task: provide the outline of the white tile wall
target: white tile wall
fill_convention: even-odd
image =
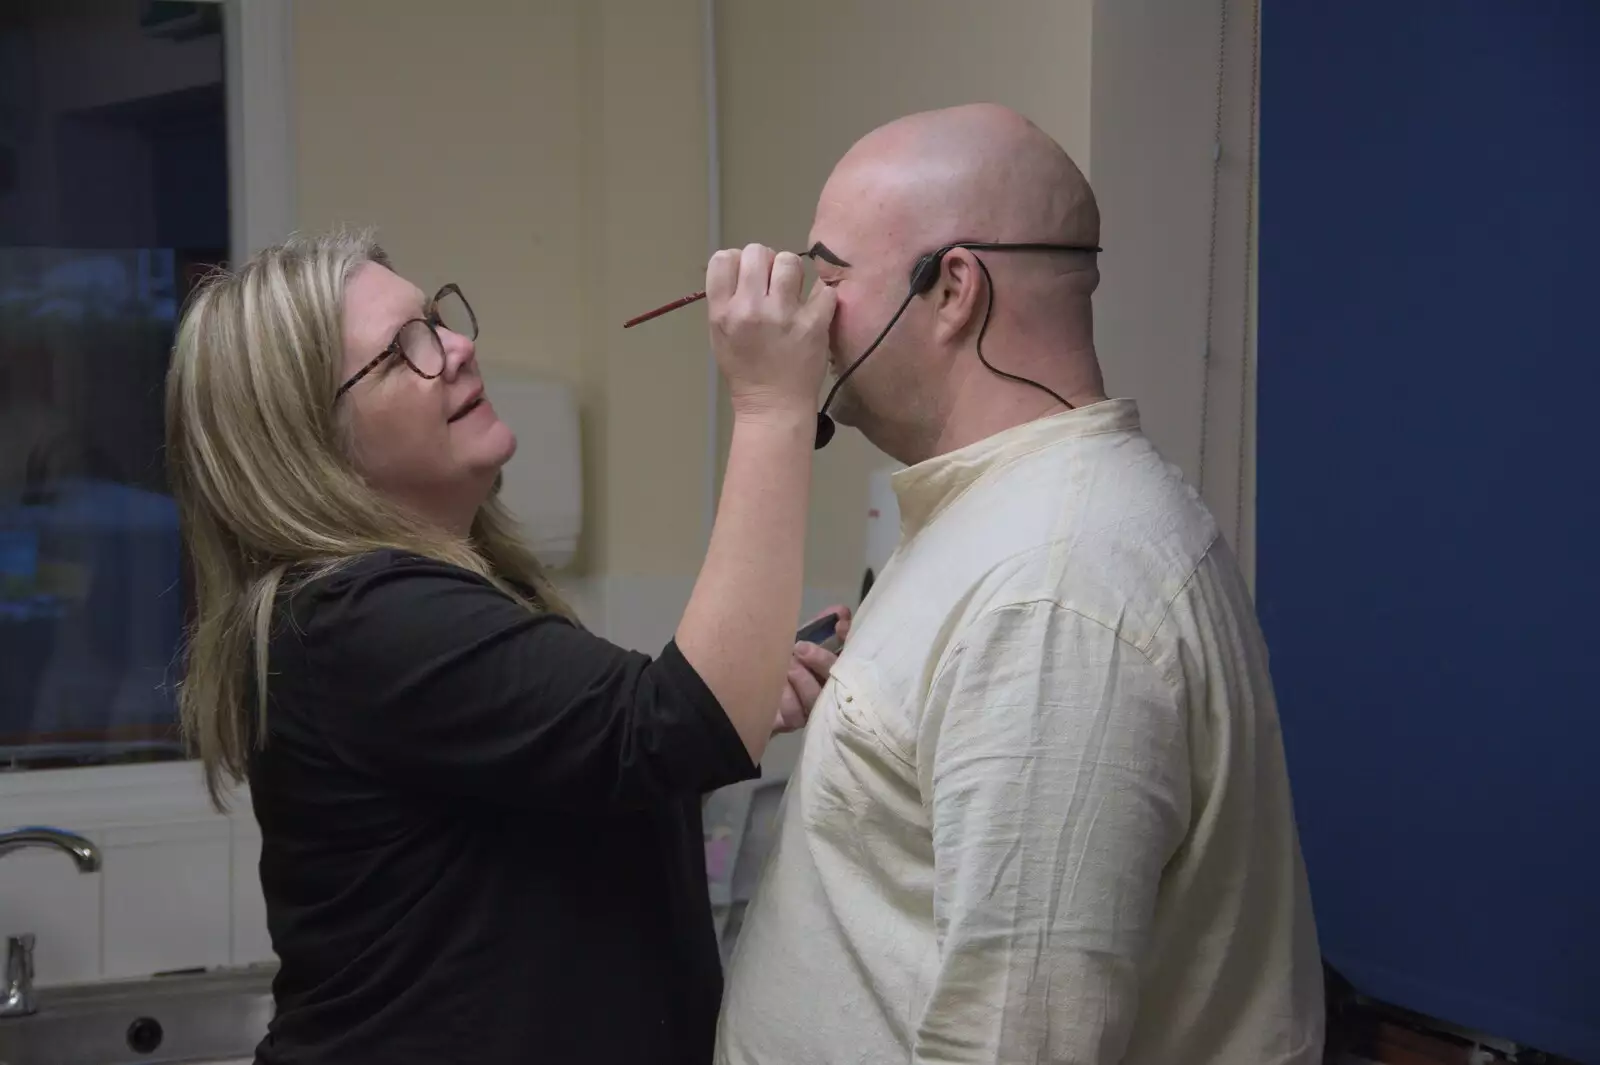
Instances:
[[[35,961],[36,980],[40,985],[67,982],[100,973],[101,882],[98,874],[78,874],[68,856],[52,852],[32,850],[10,854],[0,865],[0,936],[31,932],[36,936]]]
[[[229,818],[213,816],[207,819],[113,829],[103,834],[101,886],[101,977],[116,979],[187,968],[223,966],[230,962],[232,898]]]
[[[273,961],[253,859],[260,845],[245,793],[236,798],[234,816],[218,814],[209,807],[195,765],[172,763],[98,770],[68,770],[0,775],[0,828],[44,824],[79,832],[101,849],[101,870],[81,874],[68,856],[51,850],[16,851],[0,861],[0,934],[34,933],[36,980],[40,986],[142,976],[171,970]],[[236,851],[248,852],[249,877],[235,877]]]
[[[232,818],[229,895],[231,900],[229,961],[235,965],[244,965],[271,958],[272,952],[266,924],[266,909],[260,886],[258,867],[261,848],[261,840],[258,828],[246,812],[245,816]]]
[[[196,766],[187,762],[156,765],[0,774],[0,829],[24,825],[49,825],[81,833],[102,848],[103,867],[99,873],[79,874],[67,855],[45,850],[18,851],[0,860],[0,935],[33,932],[36,937],[36,979],[40,986],[139,976],[178,969],[272,962],[257,869],[261,841],[245,792],[235,796],[231,813],[222,815],[209,808]],[[593,627],[624,646],[654,654],[670,639],[692,588],[692,578],[622,577],[562,581]],[[799,745],[794,736],[776,742],[767,760],[772,771],[786,772]],[[849,593],[812,589],[804,597],[807,618],[834,602],[853,601]]]

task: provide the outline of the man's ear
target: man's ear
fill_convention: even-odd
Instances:
[[[964,248],[953,248],[945,254],[940,275],[932,290],[936,314],[935,337],[943,342],[953,340],[977,329],[987,308],[989,280],[973,252]]]

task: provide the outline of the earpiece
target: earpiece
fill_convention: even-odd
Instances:
[[[918,258],[912,268],[908,292],[898,309],[873,342],[836,379],[818,414],[815,448],[820,449],[827,445],[835,434],[835,423],[827,413],[844,382],[878,347],[914,299],[932,290],[940,275],[943,255],[955,248],[996,251],[1069,252],[1097,253],[1103,249],[1097,246],[1070,245],[1039,242],[1014,243],[996,242],[959,242],[946,245]],[[989,282],[988,303],[976,343],[976,350],[980,362],[993,373],[1031,386],[1047,393],[1065,406],[1072,407],[1065,399],[1038,382],[999,370],[989,363],[982,349],[982,343],[993,308],[993,285],[987,267],[980,258],[978,264]]]
[[[935,285],[938,279],[943,255],[950,249],[944,248],[921,256],[913,266],[910,278],[910,293],[914,296],[925,294]]]

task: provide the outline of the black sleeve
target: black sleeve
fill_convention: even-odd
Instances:
[[[364,559],[293,594],[287,628],[273,639],[297,644],[285,663],[304,662],[301,691],[316,720],[309,722],[340,758],[358,770],[405,782],[411,788],[529,807],[639,807],[706,792],[759,774],[716,698],[673,642],[656,659],[618,647],[556,616],[533,614],[469,570],[410,556],[383,555]]]

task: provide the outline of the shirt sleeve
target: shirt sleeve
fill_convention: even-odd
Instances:
[[[1187,731],[1177,698],[1157,668],[1111,629],[1046,601],[998,608],[973,623],[936,676],[919,740],[922,791],[933,825],[938,973],[915,1033],[913,1063],[1109,1063],[1122,1061],[1137,1011],[1140,967],[1145,961],[1163,868],[1185,835],[1189,814]]]
[[[483,799],[520,807],[635,808],[689,796],[759,775],[733,725],[694,668],[670,642],[658,659],[622,649],[554,615],[536,615],[469,570],[404,556],[384,563],[362,562],[302,589],[291,599],[290,626],[273,641],[294,640],[283,668],[303,664],[302,676],[282,678],[300,689],[297,701],[313,709],[311,725],[342,761],[361,771],[404,782],[412,789]]]

